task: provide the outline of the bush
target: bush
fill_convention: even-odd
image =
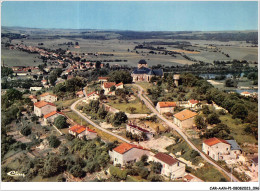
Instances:
[[[28,126],[24,126],[26,127],[22,128],[21,133],[22,135],[27,136],[31,134],[31,128]]]
[[[213,113],[209,115],[208,114],[207,121],[209,124],[217,124],[221,122],[221,120],[220,120],[218,115],[215,113]]]
[[[139,173],[140,176],[145,179],[149,174],[149,172],[147,168],[140,168]]]
[[[57,148],[60,144],[61,143],[60,140],[55,136],[53,135],[47,138],[49,142],[49,145],[54,148]]]
[[[68,126],[67,120],[66,117],[65,117],[61,115],[59,116],[56,118],[55,117],[54,124],[58,129],[60,129],[67,128]]]
[[[112,165],[109,169],[111,175],[122,180],[126,180],[127,176],[127,171],[125,170],[121,170],[118,168],[113,166]]]
[[[70,173],[75,177],[83,177],[85,174],[85,172],[83,171],[81,166],[77,164],[75,165],[70,169]]]

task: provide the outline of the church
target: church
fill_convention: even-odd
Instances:
[[[163,70],[161,69],[152,69],[148,68],[148,65],[146,61],[144,60],[140,60],[138,63],[138,67],[135,69],[133,71],[131,75],[133,78],[133,82],[150,82],[151,78],[154,76],[162,77],[163,75]]]

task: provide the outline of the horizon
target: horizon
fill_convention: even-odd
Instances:
[[[78,1],[74,2],[60,2],[56,1],[42,2],[10,2],[3,1],[2,6],[2,27],[15,27],[40,29],[83,30],[100,30],[139,31],[143,32],[154,31],[168,32],[187,31],[209,32],[230,31],[246,31],[254,30],[258,31],[258,1],[253,1],[245,2],[241,1],[235,2],[231,1],[227,2],[216,1],[200,2],[191,2],[169,1],[160,2],[156,1],[149,2],[123,1],[106,2],[102,1],[95,2],[91,1],[87,2]]]

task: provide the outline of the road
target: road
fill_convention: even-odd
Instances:
[[[105,129],[100,126],[92,121],[92,120],[85,116],[77,110],[75,109],[77,108],[75,108],[78,103],[84,99],[85,99],[85,97],[83,98],[78,100],[72,104],[70,108],[72,108],[70,109],[82,118],[87,122],[97,128],[115,137],[116,137],[121,140],[125,142],[130,143],[130,141],[120,136]]]
[[[193,149],[200,153],[201,157],[206,160],[206,161],[214,166],[219,170],[223,172],[228,176],[231,178],[231,173],[226,171],[207,156],[194,145],[188,138],[181,129],[171,122],[164,117],[155,109],[151,103],[150,104],[149,98],[145,97],[147,96],[143,94],[144,90],[140,85],[134,84],[133,85],[139,88],[138,95],[139,98],[143,101],[144,101],[145,105],[162,120],[173,129],[177,131],[182,137],[192,148]],[[237,178],[232,175],[232,180],[236,182],[240,182]]]

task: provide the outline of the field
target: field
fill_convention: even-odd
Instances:
[[[4,63],[5,65],[12,66],[37,66],[43,63],[42,62],[38,57],[38,54],[31,54],[24,52],[16,50],[10,50],[2,47],[1,52],[1,63],[5,62]]]

